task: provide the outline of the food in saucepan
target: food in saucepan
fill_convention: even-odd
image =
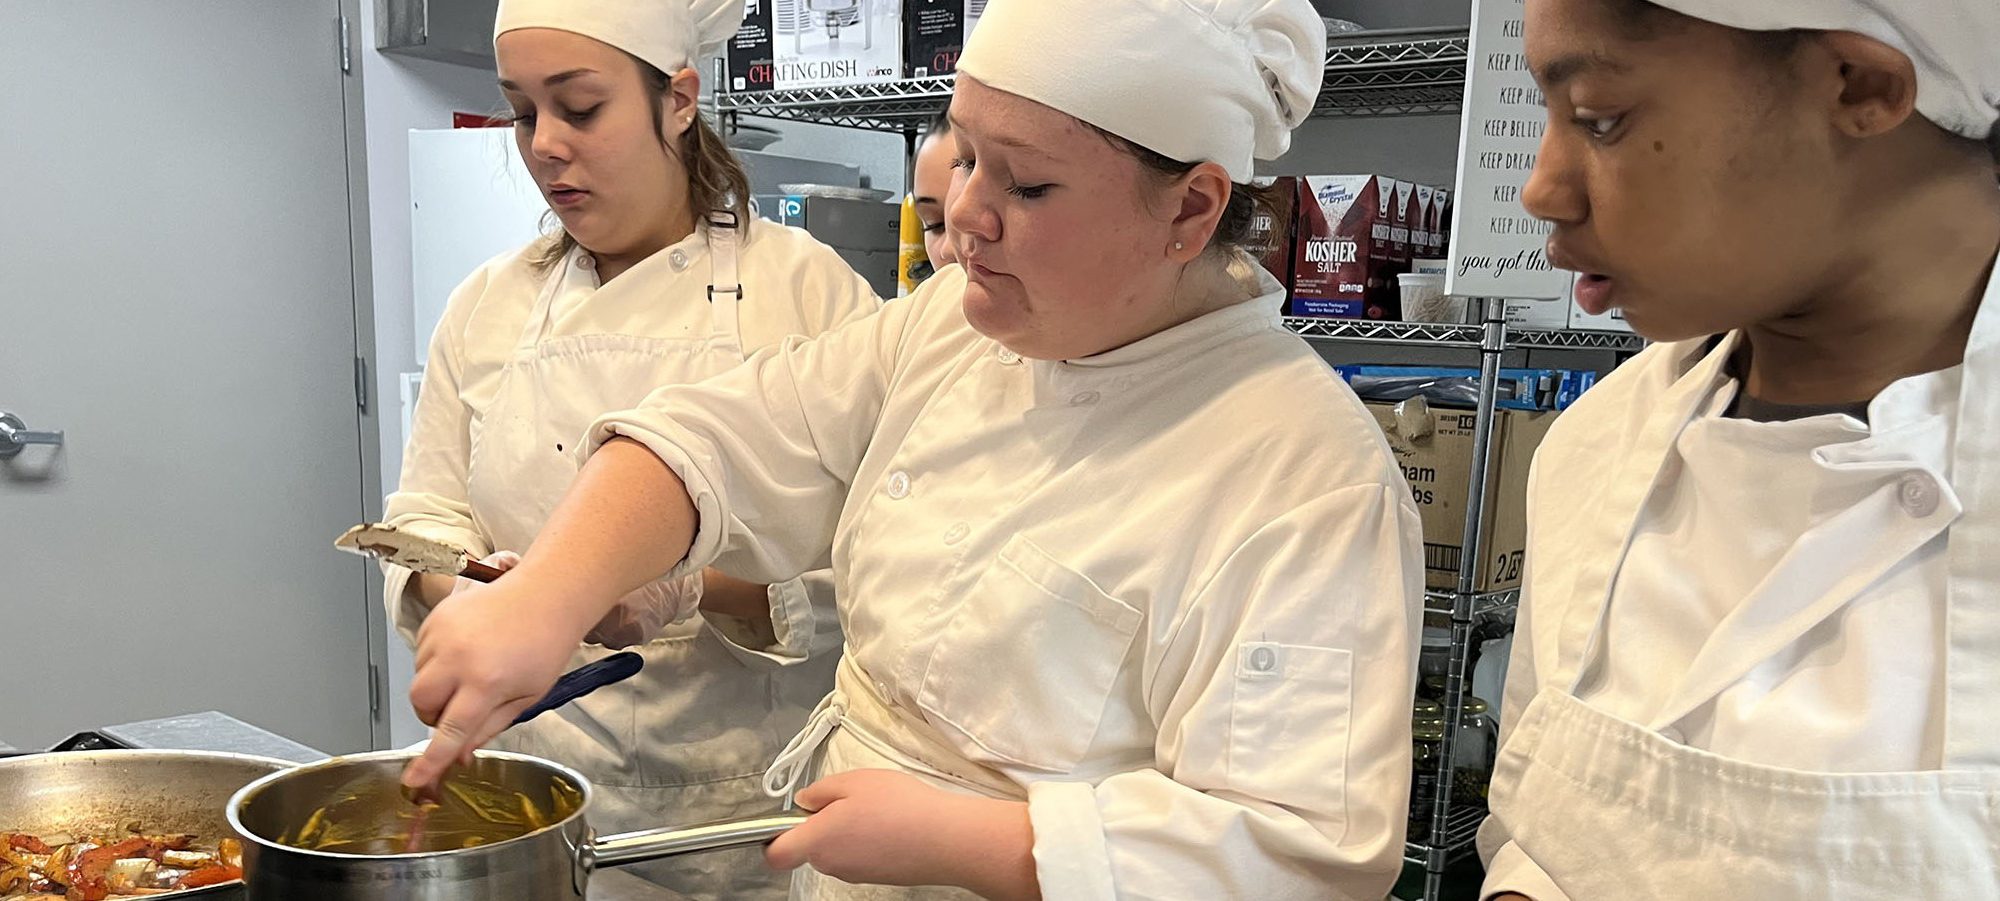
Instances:
[[[490,844],[530,834],[567,819],[583,806],[583,793],[564,779],[551,779],[546,793],[527,794],[456,770],[443,781],[438,799],[415,804],[403,798],[399,785],[370,772],[335,791],[328,803],[313,810],[296,830],[287,830],[276,838],[277,843],[305,850],[370,855],[448,851]]]

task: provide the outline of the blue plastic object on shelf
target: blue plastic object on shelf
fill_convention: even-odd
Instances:
[[[1350,365],[1334,367],[1364,401],[1391,403],[1421,396],[1435,406],[1475,408],[1478,400],[1479,370],[1467,368],[1412,366]],[[1568,408],[1597,381],[1598,373],[1586,370],[1542,369],[1502,369],[1496,399],[1496,408],[1526,411],[1560,411]]]

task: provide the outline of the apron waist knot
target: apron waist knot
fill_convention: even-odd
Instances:
[[[805,728],[799,732],[777,756],[763,778],[763,790],[771,797],[785,799],[789,807],[793,797],[810,777],[812,762],[819,751],[844,721],[846,714],[845,700],[839,692],[835,691],[822,700],[812,714]]]

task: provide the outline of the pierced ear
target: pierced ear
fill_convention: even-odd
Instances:
[[[676,72],[670,79],[669,90],[663,99],[669,106],[663,111],[671,134],[677,136],[685,133],[694,123],[695,117],[699,115],[699,100],[701,85],[700,73],[692,66]]]
[[[1182,177],[1179,187],[1180,205],[1171,225],[1171,241],[1166,253],[1169,258],[1182,263],[1190,262],[1200,256],[1208,246],[1228,206],[1234,187],[1226,171],[1218,164],[1208,162],[1199,165]]]
[[[1829,32],[1820,37],[1839,64],[1840,91],[1831,123],[1843,134],[1853,138],[1875,137],[1893,131],[1914,116],[1917,91],[1917,77],[1912,60],[1901,51],[1873,38],[1850,32]]]

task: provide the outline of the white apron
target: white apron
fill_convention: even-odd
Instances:
[[[641,674],[503,733],[491,746],[549,758],[577,768],[596,788],[591,824],[600,834],[724,819],[770,811],[778,806],[759,791],[759,776],[818,694],[813,689],[796,698],[814,668],[822,681],[831,661],[811,661],[776,674],[747,669],[696,616],[638,649],[646,664]],[[737,228],[715,224],[705,230],[711,257],[710,327],[687,339],[598,334],[547,337],[558,299],[569,292],[595,292],[590,302],[615,301],[618,292],[658,292],[660,278],[676,278],[660,252],[603,287],[596,287],[589,256],[578,249],[551,270],[499,381],[489,412],[471,436],[469,491],[473,519],[495,549],[526,550],[577,474],[573,444],[602,412],[634,406],[659,385],[694,383],[732,368],[744,360],[738,329]],[[786,876],[770,872],[754,848],[697,855],[625,868],[697,899],[782,898]],[[570,668],[604,657],[611,652],[586,644],[570,659]]]
[[[1025,802],[1027,792],[1006,776],[968,759],[935,737],[935,729],[922,721],[920,712],[888,703],[873,688],[874,683],[850,656],[844,655],[836,673],[836,689],[816,709],[808,725],[781,754],[765,779],[765,790],[782,798],[819,779],[860,769],[887,769],[911,774],[931,786],[956,793]],[[956,888],[853,885],[819,874],[808,865],[800,867],[793,876],[791,899],[817,901],[976,901],[978,895]]]
[[[1610,553],[1605,562],[1579,564],[1572,591],[1548,658],[1558,667],[1527,707],[1502,750],[1493,781],[1494,806],[1512,840],[1573,899],[1840,899],[2000,899],[2000,397],[1992,390],[2000,381],[2000,280],[1995,281],[1968,345],[1949,473],[1963,512],[1949,527],[1944,757],[1940,772],[1864,774],[1808,773],[1731,759],[1674,742],[1643,726],[1602,713],[1575,696],[1603,623],[1611,585],[1667,449],[1704,397],[1724,354],[1714,354],[1663,399],[1638,452],[1628,456],[1602,504],[1560,515],[1601,517],[1625,536],[1624,547],[1577,549],[1577,553]],[[1838,576],[1881,572],[1929,540],[1925,534],[1885,528],[1875,546],[1843,558],[1824,549],[1835,538],[1808,533],[1794,549]],[[1769,622],[1756,642],[1773,653],[1840,610],[1866,584],[1867,578],[1826,578],[1827,592],[1800,596],[1792,615]]]

